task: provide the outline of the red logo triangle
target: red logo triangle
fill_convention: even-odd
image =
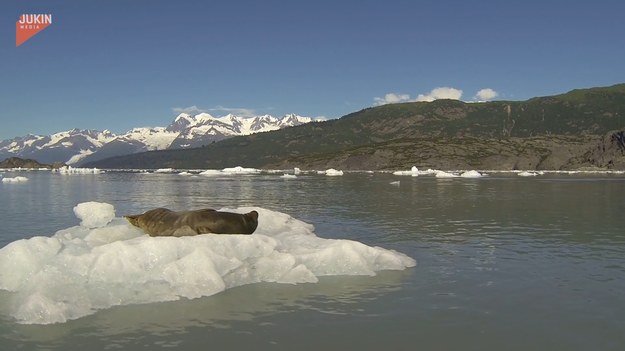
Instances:
[[[29,39],[41,31],[49,26],[52,22],[52,15],[48,14],[47,15],[41,14],[25,14],[19,17],[21,18],[16,22],[16,48],[22,44]]]

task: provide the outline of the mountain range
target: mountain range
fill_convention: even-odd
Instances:
[[[625,83],[612,86],[573,90],[564,94],[534,98],[524,101],[497,101],[478,103],[469,103],[456,100],[437,100],[430,102],[414,102],[391,104],[367,108],[335,119],[317,123],[310,123],[266,133],[239,136],[195,148],[155,151],[111,158],[85,164],[92,167],[109,168],[188,168],[217,169],[239,165],[249,167],[283,169],[294,167],[305,169],[323,169],[330,168],[379,170],[408,169],[412,166],[446,169],[625,169]]]
[[[207,113],[192,115],[182,112],[166,127],[150,127],[134,128],[123,134],[117,135],[108,130],[101,131],[95,130],[74,129],[44,136],[31,134],[24,136],[0,141],[0,160],[11,157],[17,157],[33,159],[43,163],[63,162],[75,166],[116,156],[132,154],[152,150],[181,149],[200,147],[231,137],[271,131],[312,122],[313,118],[290,114],[278,118],[270,115],[243,117],[230,114],[220,117],[215,117]]]

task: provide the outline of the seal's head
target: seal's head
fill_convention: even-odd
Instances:
[[[139,217],[142,215],[138,214],[140,215],[127,215],[123,217],[132,225],[136,227],[140,227],[139,222]]]
[[[253,233],[256,229],[258,225],[258,219],[259,215],[257,211],[254,210],[244,215],[245,218],[250,230],[249,233]]]

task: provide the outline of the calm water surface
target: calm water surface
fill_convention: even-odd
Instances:
[[[8,173],[4,176],[24,175],[30,180],[22,184],[0,184],[0,246],[36,235],[51,235],[58,230],[79,224],[71,209],[84,200],[114,203],[118,215],[139,212],[159,206],[178,208],[257,206],[283,212],[315,225],[319,237],[351,239],[404,252],[418,261],[417,267],[399,272],[383,272],[374,277],[326,277],[316,284],[291,285],[263,283],[234,288],[214,296],[192,300],[117,307],[63,324],[43,326],[17,325],[8,315],[0,315],[0,338],[3,350],[157,349],[174,347],[183,350],[210,349],[299,350],[338,349],[381,350],[625,350],[625,175],[549,175],[527,178],[510,175],[493,175],[479,179],[438,179],[431,177],[401,177],[388,174],[347,174],[339,178],[304,174],[295,179],[282,179],[277,175],[218,177],[186,177],[173,174],[108,173],[97,175],[62,175],[45,172]],[[10,301],[6,292],[0,292],[0,304]],[[400,179],[399,187],[388,184]]]

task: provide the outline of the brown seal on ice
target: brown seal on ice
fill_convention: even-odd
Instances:
[[[244,214],[217,211],[212,209],[204,209],[189,211],[183,211],[177,212],[164,208],[157,208],[141,214],[124,216],[132,225],[138,227],[151,236],[172,236],[179,237],[210,233],[221,234],[251,234],[256,230],[258,223],[258,212],[254,211]]]

